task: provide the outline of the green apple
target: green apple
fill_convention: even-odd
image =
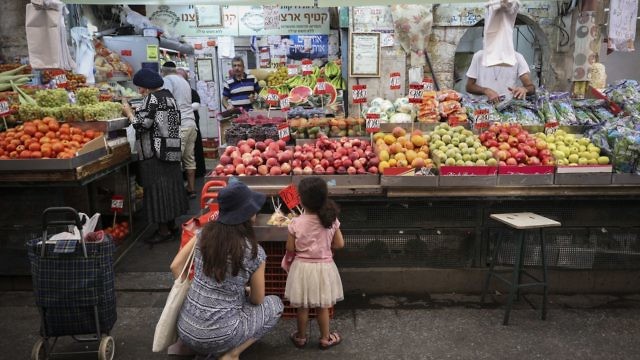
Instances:
[[[583,152],[587,150],[587,147],[584,145],[578,145],[579,148],[581,152]]]
[[[587,160],[587,164],[590,165],[597,165],[598,163],[596,158],[590,158]]]
[[[475,154],[471,154],[470,157],[471,155],[471,161],[475,161],[474,162],[478,160],[479,159],[479,155]]]
[[[566,156],[564,152],[560,150],[557,150],[553,152],[554,157],[558,160],[563,160],[567,157]]]
[[[576,155],[580,153],[580,148],[577,146],[571,146],[570,151],[571,154],[576,154]]]
[[[497,160],[494,158],[489,158],[486,160],[486,164],[489,166],[496,166],[497,164]]]
[[[548,149],[552,152],[556,150],[556,145],[557,144],[553,143],[548,142]]]
[[[600,148],[595,146],[596,145],[589,145],[588,147],[588,151],[593,152],[597,152],[595,153],[600,154],[601,150]]]
[[[582,145],[586,146],[587,145],[591,142],[590,141],[588,138],[582,137],[583,138],[579,138],[578,141],[579,144]]]
[[[450,135],[446,134],[443,134],[441,138],[443,142],[447,144],[448,144],[449,142],[450,144],[452,139]]]
[[[581,165],[587,165],[588,163],[588,159],[584,157],[580,157],[578,160],[578,164]]]
[[[486,164],[486,163],[483,159],[479,159],[475,161],[475,165],[480,166],[485,166]]]
[[[468,146],[473,147],[477,147],[480,146],[480,142],[476,141],[475,138],[470,136],[471,137],[467,137],[465,142]],[[476,146],[476,142],[478,145]]]
[[[606,156],[601,156],[597,158],[597,160],[598,164],[603,165],[605,165],[609,163],[609,158]]]
[[[587,159],[592,159],[597,160],[597,159],[599,156],[600,155],[596,152],[587,152]]]
[[[569,155],[568,159],[569,163],[578,163],[579,159],[579,158],[578,154],[573,154],[573,153]]]
[[[458,144],[458,148],[462,150],[464,149],[468,149],[468,144],[465,142],[461,142]]]
[[[546,141],[549,143],[554,143],[556,142],[556,138],[555,135],[551,134],[553,135],[546,136]]]
[[[456,164],[456,160],[452,158],[447,158],[445,162],[445,164],[451,166]]]
[[[441,128],[437,130],[437,134],[441,136],[441,137],[447,134],[447,130],[442,128]]]
[[[464,164],[466,166],[475,166],[476,164],[472,161],[468,160],[470,161],[465,161]]]
[[[467,154],[463,154],[462,156],[462,160],[466,162],[466,161],[470,161],[471,159],[471,155]]]
[[[455,163],[455,165],[460,166],[464,166],[465,164],[465,163],[461,158],[459,161],[458,159]]]
[[[484,160],[482,161],[487,160],[487,156],[486,153],[482,152],[482,153],[476,155],[478,159],[482,160]]]
[[[457,152],[454,156],[454,159],[457,161],[463,161],[462,158],[462,154],[458,152],[458,154]]]

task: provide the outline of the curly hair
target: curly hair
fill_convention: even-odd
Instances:
[[[303,206],[317,214],[322,225],[326,228],[331,228],[331,227],[339,215],[339,209],[337,204],[332,200],[328,198],[328,188],[326,183],[319,177],[310,177],[302,179],[298,186],[301,201]]]

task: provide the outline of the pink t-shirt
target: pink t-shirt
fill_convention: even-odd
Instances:
[[[332,256],[331,245],[335,233],[341,224],[337,218],[331,228],[326,228],[321,224],[320,220],[316,214],[304,214],[293,219],[288,226],[289,233],[295,235],[296,260],[301,260],[307,262],[332,262]]]

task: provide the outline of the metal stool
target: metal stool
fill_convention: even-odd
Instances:
[[[493,254],[490,267],[486,277],[480,301],[483,303],[485,298],[491,277],[494,276],[498,279],[510,285],[510,289],[508,301],[504,316],[503,325],[508,325],[509,317],[514,298],[519,295],[521,287],[539,286],[543,286],[543,297],[541,309],[541,319],[546,320],[546,310],[548,290],[547,275],[547,269],[545,256],[544,241],[542,234],[542,228],[551,227],[560,227],[561,223],[533,213],[528,212],[518,213],[490,214],[491,218],[509,226],[515,230],[515,239],[516,251],[514,264],[511,281],[495,272],[494,269],[502,243],[502,232],[500,232]],[[527,272],[523,269],[524,249],[524,241],[526,232],[531,230],[538,230],[540,233],[540,255],[542,264],[543,276],[542,281]],[[527,275],[535,282],[522,283],[522,275]]]

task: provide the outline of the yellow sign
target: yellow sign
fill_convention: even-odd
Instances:
[[[147,61],[157,61],[159,60],[159,56],[158,49],[159,51],[158,45],[147,45]]]

